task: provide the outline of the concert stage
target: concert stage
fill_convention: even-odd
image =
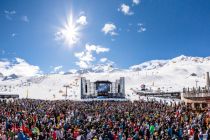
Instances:
[[[102,100],[107,99],[125,99],[125,79],[124,77],[120,77],[120,79],[115,81],[116,82],[112,82],[108,80],[99,80],[91,82],[84,77],[82,77],[81,80],[81,99],[98,99]]]

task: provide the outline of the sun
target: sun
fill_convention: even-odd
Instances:
[[[67,17],[67,19],[62,28],[61,27],[57,33],[57,35],[60,41],[61,39],[65,42],[64,43],[70,46],[74,45],[75,44],[79,41],[80,37],[80,26],[73,21],[73,17],[71,14],[68,19]]]

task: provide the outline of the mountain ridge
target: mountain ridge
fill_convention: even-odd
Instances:
[[[206,81],[205,76],[206,72],[210,71],[210,61],[209,57],[201,58],[203,57],[191,57],[183,55],[169,60],[154,60],[142,63],[136,66],[137,69],[118,69],[110,65],[106,66],[100,65],[94,69],[90,69],[86,71],[79,71],[75,70],[65,74],[46,74],[31,76],[20,76],[14,79],[9,79],[2,81],[0,78],[0,92],[9,93],[15,93],[19,94],[21,98],[26,97],[29,93],[29,98],[42,99],[59,99],[64,99],[63,94],[66,90],[64,86],[69,85],[68,93],[70,94],[68,99],[79,99],[80,87],[79,89],[80,82],[80,78],[83,77],[93,82],[99,80],[104,80],[115,81],[121,77],[125,77],[125,89],[127,98],[134,98],[132,89],[139,89],[142,84],[146,85],[147,88],[155,91],[159,90],[164,91],[179,91],[181,92],[184,87],[188,87],[199,86],[204,87]],[[57,97],[54,98],[53,94]]]
[[[112,64],[98,64],[86,69],[74,69],[64,72],[60,73],[60,71],[59,71],[56,73],[45,74],[40,72],[37,67],[29,64],[24,60],[19,58],[17,58],[12,62],[2,66],[1,63],[5,62],[4,61],[0,61],[0,70],[4,72],[0,74],[0,78],[3,79],[7,79],[7,78],[4,77],[11,77],[9,79],[13,79],[10,75],[16,75],[14,79],[21,77],[31,77],[39,75],[61,74],[65,75],[72,74],[78,74],[97,73],[112,73],[126,71],[140,71],[157,70],[166,66],[173,65],[174,65],[177,63],[187,63],[185,62],[201,64],[202,63],[206,63],[210,62],[210,56],[208,57],[195,57],[183,55],[180,55],[180,56],[170,59],[154,60],[146,61],[142,63],[135,65],[133,65],[126,69],[121,69],[116,67]],[[26,64],[29,67],[37,68],[36,69],[34,73],[33,72],[27,75],[23,74],[23,72],[15,72],[17,71],[21,71],[20,68],[15,68],[13,67],[17,67],[16,64],[21,66],[22,65],[23,62],[25,66]],[[11,71],[12,72],[7,72],[7,71]]]

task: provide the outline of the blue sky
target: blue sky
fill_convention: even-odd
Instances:
[[[0,0],[0,59],[13,59],[16,57],[21,58],[33,65],[39,66],[41,70],[47,73],[51,71],[54,67],[61,66],[64,71],[75,68],[85,68],[104,63],[109,64],[113,64],[117,67],[122,68],[127,68],[132,65],[141,63],[145,61],[156,59],[169,59],[183,54],[191,56],[200,56],[205,57],[210,55],[210,0],[124,0],[70,0],[36,0],[32,1],[26,0],[15,1],[9,0]],[[70,24],[70,18],[72,18],[72,29],[76,32],[70,33],[71,31],[66,31],[66,26]],[[76,40],[73,39],[67,35],[72,35]],[[79,27],[78,31],[73,27]]]

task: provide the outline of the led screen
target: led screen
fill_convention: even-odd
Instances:
[[[106,83],[98,83],[96,87],[97,92],[100,93],[108,93],[110,90],[110,84]]]

